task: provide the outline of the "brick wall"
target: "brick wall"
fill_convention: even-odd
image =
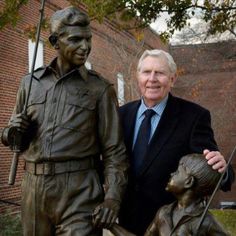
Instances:
[[[131,100],[138,96],[136,85],[131,78],[133,78],[136,63],[139,56],[145,48],[167,48],[160,41],[156,34],[149,30],[144,31],[144,39],[139,42],[129,33],[125,31],[120,31],[116,29],[115,24],[105,20],[103,24],[99,24],[94,21],[91,23],[93,35],[92,41],[93,45],[89,60],[93,68],[100,73],[106,78],[113,82],[116,88],[116,77],[118,72],[122,73],[126,82],[125,85],[125,96],[126,100]],[[12,111],[15,101],[16,94],[20,79],[24,74],[28,73],[28,39],[23,31],[29,26],[36,25],[39,19],[40,2],[37,0],[30,0],[29,3],[20,10],[21,19],[16,28],[8,27],[0,32],[0,111],[0,129],[6,126]],[[20,204],[20,187],[23,170],[23,162],[21,157],[20,159],[15,186],[9,186],[7,183],[9,170],[12,157],[12,153],[0,143],[0,165],[1,169],[0,176],[0,200],[15,202]],[[50,17],[55,10],[66,7],[69,4],[65,1],[57,0],[46,1],[45,10],[45,16]],[[55,55],[54,50],[47,45],[46,41],[48,36],[48,32],[42,32],[41,39],[45,42],[44,49],[44,61],[47,65]],[[11,206],[5,202],[0,202],[0,212]],[[0,7],[4,4],[0,1]]]
[[[236,144],[236,80],[236,41],[233,42],[207,44],[203,45],[184,45],[171,47],[170,51],[177,63],[179,72],[179,77],[173,92],[177,95],[196,102],[210,110],[212,118],[212,125],[214,129],[217,142],[222,153],[228,159]],[[224,193],[220,192],[214,201],[235,201],[236,191],[236,183],[233,184],[231,192]],[[236,158],[234,158],[232,165],[235,171],[236,169]]]
[[[174,91],[175,94],[196,102],[208,108],[212,114],[212,121],[218,143],[224,155],[228,158],[236,142],[236,129],[235,125],[236,107],[236,80],[235,73],[236,67],[235,50],[236,46],[234,42],[223,44],[217,44],[182,46],[171,47],[170,50],[174,57],[178,65],[180,75]],[[137,42],[133,35],[125,31],[118,31],[114,24],[105,20],[103,24],[99,24],[94,21],[91,23],[93,35],[92,41],[93,45],[89,60],[93,68],[116,85],[116,77],[118,72],[123,74],[125,81],[125,97],[126,101],[132,100],[140,96],[137,87],[135,79],[135,69],[138,58],[144,49],[159,48],[169,50],[169,48],[161,43],[156,34],[150,30],[145,30],[143,40]],[[21,9],[21,19],[16,28],[8,27],[0,32],[0,112],[0,129],[6,126],[14,105],[16,93],[21,77],[28,72],[28,38],[24,34],[24,30],[27,26],[36,24],[39,18],[39,12],[40,4],[38,0],[30,0],[28,5]],[[0,143],[0,199],[7,201],[20,202],[20,186],[23,169],[23,163],[21,158],[20,160],[16,182],[14,186],[8,186],[7,181],[12,155],[12,153]],[[46,2],[45,15],[49,18],[55,10],[66,7],[68,2],[61,0],[51,0]],[[54,50],[45,43],[44,60],[47,65],[55,55]],[[223,194],[218,194],[217,200],[231,201],[235,200],[235,184],[231,193]],[[10,205],[0,202],[0,212],[10,207]],[[42,39],[46,42],[48,36],[48,32],[42,32]],[[236,170],[236,160],[234,160],[233,165]],[[0,8],[2,4],[0,1]]]

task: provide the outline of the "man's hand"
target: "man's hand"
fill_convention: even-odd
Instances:
[[[203,155],[204,153],[206,159],[208,160],[208,164],[211,165],[214,170],[219,170],[217,171],[221,173],[225,170],[226,166],[226,162],[222,154],[218,151],[210,151],[207,149],[206,148],[203,152]]]
[[[112,199],[106,199],[103,203],[96,207],[93,214],[93,223],[95,227],[102,228],[107,228],[109,229],[115,222],[117,218],[120,206],[120,202]]]
[[[26,132],[30,124],[30,120],[29,117],[24,114],[20,113],[18,114],[17,114],[11,117],[10,121],[10,125],[13,127],[17,128],[18,131],[24,133]]]

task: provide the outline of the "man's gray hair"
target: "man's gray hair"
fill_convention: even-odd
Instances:
[[[149,56],[153,57],[162,58],[166,59],[167,62],[170,70],[170,72],[175,74],[177,70],[177,67],[175,62],[173,58],[168,52],[162,50],[156,49],[152,49],[154,50],[145,50],[141,57],[140,57],[137,68],[138,73],[141,69],[142,63],[145,58]]]

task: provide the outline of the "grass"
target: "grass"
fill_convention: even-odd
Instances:
[[[19,214],[15,215],[14,215],[9,212],[10,213],[3,214],[5,215],[0,215],[0,236],[22,236],[22,229],[21,225],[20,218]]]
[[[226,231],[232,236],[236,236],[236,210],[227,209],[221,210],[216,209],[214,210],[210,210],[210,211],[221,224]]]

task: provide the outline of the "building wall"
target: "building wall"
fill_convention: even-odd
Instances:
[[[236,79],[236,41],[231,42],[207,44],[201,45],[183,45],[171,47],[170,51],[177,63],[179,75],[177,82],[174,89],[174,93],[177,95],[196,102],[210,110],[211,114],[213,128],[215,132],[215,138],[223,155],[227,158],[228,160],[236,144]],[[236,201],[236,183],[234,183],[232,187],[232,191],[227,193],[219,192],[219,193],[215,200],[219,202],[224,201]],[[234,158],[232,164],[235,171],[236,169],[236,158]]]
[[[95,21],[91,22],[93,37],[92,41],[93,45],[89,61],[92,65],[92,68],[114,83],[116,89],[116,80],[118,72],[122,73],[125,80],[125,97],[126,101],[133,99],[139,96],[135,83],[131,83],[131,79],[135,72],[135,66],[140,53],[146,48],[167,48],[160,41],[157,35],[150,30],[145,30],[142,41],[137,41],[135,37],[130,33],[117,30],[114,23],[108,22],[106,19],[103,24],[99,24]],[[15,28],[7,27],[2,31],[0,31],[0,108],[0,129],[2,130],[7,124],[14,106],[17,90],[20,80],[28,71],[28,38],[25,32],[26,29],[37,24],[39,17],[40,2],[37,0],[30,0],[29,3],[20,10],[21,19]],[[0,144],[0,165],[1,169],[0,176],[0,212],[12,206],[6,202],[20,203],[20,187],[23,170],[23,162],[20,157],[15,185],[11,186],[7,184],[9,171],[13,153],[6,147]],[[45,10],[45,16],[50,17],[54,11],[67,6],[67,2],[60,0],[52,0],[46,1]],[[47,42],[48,32],[41,31],[41,39],[44,43],[44,63],[48,64],[55,55],[54,49],[50,48]],[[3,5],[3,2],[0,2],[0,9]]]
[[[173,55],[177,63],[179,70],[179,79],[173,91],[174,94],[196,102],[206,107],[211,111],[212,117],[212,122],[216,135],[216,139],[223,154],[228,158],[236,142],[236,129],[235,125],[236,107],[236,72],[236,46],[234,42],[232,43],[182,46],[171,47],[170,51]],[[92,68],[114,83],[115,89],[117,86],[116,78],[118,73],[122,73],[125,80],[125,100],[130,101],[140,96],[137,87],[135,79],[135,69],[139,55],[146,49],[161,48],[169,51],[169,48],[161,43],[157,35],[150,30],[145,30],[142,40],[138,41],[131,33],[117,30],[114,23],[109,22],[105,20],[102,25],[94,21],[91,23],[93,35],[93,45],[89,60],[92,65]],[[36,25],[39,18],[39,12],[40,4],[38,0],[30,0],[28,5],[24,7],[20,11],[21,19],[16,28],[8,27],[0,32],[0,125],[0,129],[6,126],[12,111],[15,101],[16,94],[20,79],[24,74],[28,73],[28,37],[24,34],[24,30],[31,25]],[[7,183],[12,154],[7,148],[0,144],[0,165],[1,169],[0,178],[0,199],[6,202],[4,203],[0,201],[0,212],[12,206],[5,201],[20,203],[20,185],[23,172],[23,162],[21,157],[20,159],[16,182],[14,186],[9,186]],[[59,0],[46,1],[45,14],[49,18],[55,10],[67,6],[67,2]],[[47,65],[55,55],[54,50],[48,46],[46,41],[48,36],[48,32],[42,32],[41,38],[44,42],[44,61]],[[232,192],[225,194],[220,193],[217,197],[217,201],[235,201],[236,187],[234,183]],[[234,170],[236,168],[236,159],[233,163]],[[0,1],[0,7],[4,4]]]

